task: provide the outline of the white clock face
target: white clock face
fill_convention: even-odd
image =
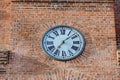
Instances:
[[[85,47],[85,40],[82,34],[83,33],[81,33],[77,30],[74,28],[67,26],[58,26],[54,27],[45,32],[45,33],[42,39],[42,47],[43,49],[47,54],[48,55],[53,58],[59,60],[66,60],[64,61],[69,60],[75,58],[81,54],[82,54],[83,51]]]

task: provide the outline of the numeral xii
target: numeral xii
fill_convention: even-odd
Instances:
[[[61,28],[63,29],[60,29],[61,35],[65,35],[65,29]]]

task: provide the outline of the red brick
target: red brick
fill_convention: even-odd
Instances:
[[[12,60],[11,58],[10,63],[7,67],[7,76],[6,76],[1,80],[4,80],[4,78],[8,78],[8,80],[31,80],[29,79],[36,80],[70,80],[68,79],[75,80],[79,80],[83,79],[90,80],[119,80],[119,76],[118,78],[119,73],[116,64],[117,66],[116,58],[117,60],[116,51],[116,41],[115,20],[114,3],[111,2],[112,0],[106,0],[110,2],[92,3],[58,3],[47,3],[21,2],[23,3],[16,2],[8,3],[10,4],[6,7],[0,7],[1,11],[3,11],[2,18],[1,16],[0,31],[0,44],[2,44],[9,47],[9,49],[15,54],[12,54]],[[82,55],[81,55],[75,59],[65,62],[57,61],[47,56],[42,49],[41,42],[42,37],[45,31],[48,29],[58,25],[68,25],[73,27],[79,30],[84,34],[86,41],[86,46],[85,50]],[[6,1],[4,5],[10,1]],[[92,1],[90,0],[86,0],[87,2]],[[16,0],[11,0],[14,1]],[[99,0],[94,0],[97,1]],[[117,24],[119,23],[118,21]]]

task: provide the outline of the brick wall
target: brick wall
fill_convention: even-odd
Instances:
[[[106,2],[104,3],[109,2],[114,2],[114,0],[11,0],[14,2],[43,2],[41,3],[46,2],[70,2],[68,3],[73,2],[73,3],[76,2],[90,2],[94,3],[99,2]]]
[[[119,24],[120,20],[119,17],[120,19],[120,8],[119,10],[120,6],[119,3],[120,5],[120,0],[116,0],[115,3],[115,21],[116,27],[116,31],[117,35],[116,33],[117,41],[117,48],[120,49],[120,22]]]
[[[10,29],[11,27],[10,22],[11,22],[10,18],[10,14],[11,10],[10,11],[11,7],[10,4],[11,6],[11,1],[10,0],[6,0],[2,1],[2,0],[0,2],[0,48],[1,50],[6,49],[7,49],[9,48],[8,44],[9,46],[10,33]]]
[[[10,32],[11,26],[10,21],[11,23],[10,15],[11,9],[10,11],[11,7],[11,1],[9,0],[0,0],[0,74],[1,74],[5,73],[6,71],[6,67],[7,69],[6,65],[7,67],[6,62],[7,60],[8,62],[7,58],[4,58],[6,55],[2,53],[4,52],[8,50],[9,50],[10,36],[11,30]],[[0,80],[1,80],[1,75],[0,76]]]
[[[55,3],[49,2],[42,3],[36,2],[12,2],[11,17],[12,25],[11,23],[12,28],[11,30],[10,45],[10,49],[13,53],[12,54],[12,60],[11,58],[10,63],[7,67],[7,74],[2,76],[1,79],[6,80],[4,79],[13,80],[82,80],[80,79],[87,80],[119,80],[119,72],[116,60],[117,59],[116,54],[116,39],[115,24],[114,3],[112,2],[107,2],[101,3],[97,2],[93,3],[94,2],[87,3],[83,2],[77,3],[78,2],[68,3],[64,2],[64,3],[53,2]],[[65,62],[57,61],[47,56],[42,49],[41,42],[42,37],[45,31],[50,28],[55,26],[57,25],[65,25],[72,26],[76,28],[81,31],[84,35],[86,40],[86,46],[85,50],[82,55],[70,61]]]

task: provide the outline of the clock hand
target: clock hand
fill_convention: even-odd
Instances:
[[[57,49],[60,48],[61,45],[65,43],[65,41],[69,39],[71,37],[77,33],[74,33],[74,34],[70,36],[61,42],[61,43],[57,48]]]
[[[63,41],[64,42],[77,33],[74,33],[74,34],[70,36]]]
[[[64,42],[63,40],[62,43],[55,49],[53,53],[58,49],[60,48],[60,47]]]
[[[65,41],[72,37],[72,36],[76,34],[75,32],[74,34],[70,36],[61,42],[61,43],[56,49],[60,48],[61,45],[65,43]]]
[[[56,48],[60,48],[60,47],[64,42],[63,40],[62,43]]]

